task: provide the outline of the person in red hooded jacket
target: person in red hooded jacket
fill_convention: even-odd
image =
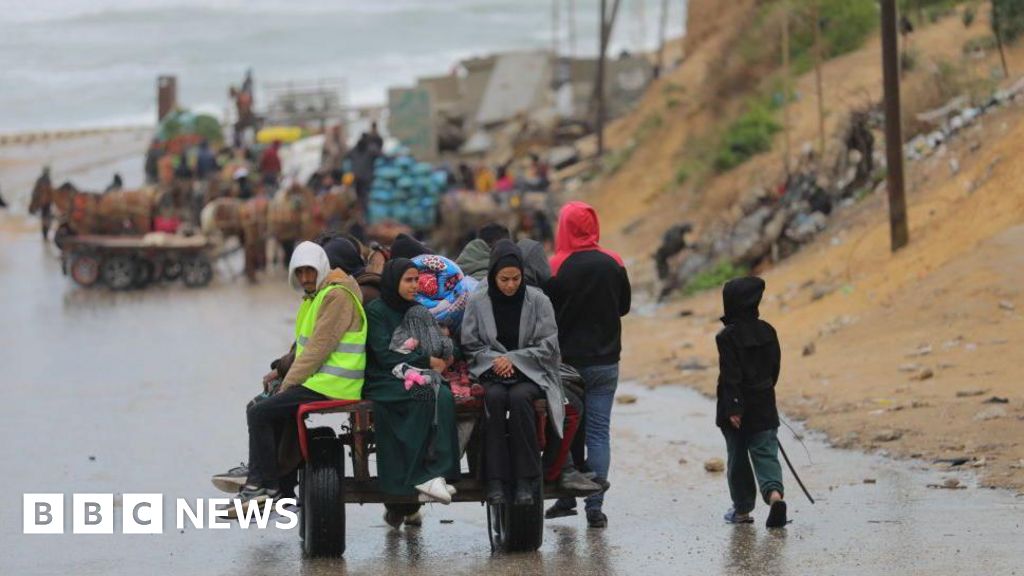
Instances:
[[[595,475],[595,482],[607,486],[610,457],[610,417],[617,385],[621,350],[621,318],[629,312],[631,304],[631,288],[627,272],[620,255],[599,246],[600,230],[596,211],[586,203],[575,201],[567,204],[561,209],[556,237],[556,252],[551,261],[552,278],[547,283],[546,290],[552,302],[557,320],[562,361],[578,370],[585,383],[585,419],[586,467]],[[587,497],[585,506],[588,524],[595,529],[607,527],[607,517],[602,510],[604,497],[602,493]],[[576,499],[569,498],[557,501],[547,512],[547,518],[575,515]]]

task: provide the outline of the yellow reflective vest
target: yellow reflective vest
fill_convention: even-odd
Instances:
[[[302,385],[333,399],[358,400],[361,396],[367,358],[365,348],[367,340],[367,319],[360,297],[344,286],[333,284],[321,289],[314,298],[303,300],[297,315],[295,328],[296,360],[300,357],[314,330],[320,307],[326,295],[332,290],[339,289],[345,291],[353,300],[362,320],[359,332],[345,332],[338,345],[318,371],[306,380]]]

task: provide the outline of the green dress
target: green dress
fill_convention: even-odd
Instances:
[[[374,402],[374,426],[377,449],[377,467],[380,489],[387,494],[408,495],[417,493],[414,486],[440,476],[454,481],[460,477],[458,443],[456,430],[454,398],[448,386],[440,386],[437,402],[437,427],[434,437],[433,459],[427,458],[430,432],[435,416],[433,403],[415,400],[402,381],[392,374],[392,368],[403,362],[419,368],[429,368],[429,356],[418,350],[406,355],[389,350],[392,335],[402,322],[403,314],[390,308],[381,298],[366,305],[368,327],[367,360],[363,397]]]

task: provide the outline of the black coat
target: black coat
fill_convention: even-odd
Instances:
[[[775,393],[781,365],[781,349],[775,329],[768,323],[758,318],[758,307],[764,290],[764,282],[758,278],[742,278],[728,282],[723,292],[725,315],[722,320],[726,327],[716,336],[720,370],[717,389],[717,403],[716,426],[731,427],[729,416],[742,415],[741,431],[754,433],[779,427],[779,421]]]

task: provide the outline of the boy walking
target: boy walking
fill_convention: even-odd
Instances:
[[[746,277],[728,281],[723,288],[724,315],[721,319],[725,327],[716,337],[720,367],[718,384],[716,425],[722,430],[727,446],[727,479],[733,506],[725,516],[726,522],[733,524],[753,523],[751,512],[754,508],[759,486],[761,496],[770,509],[766,524],[767,528],[781,528],[787,524],[786,504],[783,499],[782,469],[778,457],[777,431],[779,422],[774,389],[780,372],[781,350],[775,330],[769,323],[759,319],[758,309],[765,287],[764,280],[754,277]]]

